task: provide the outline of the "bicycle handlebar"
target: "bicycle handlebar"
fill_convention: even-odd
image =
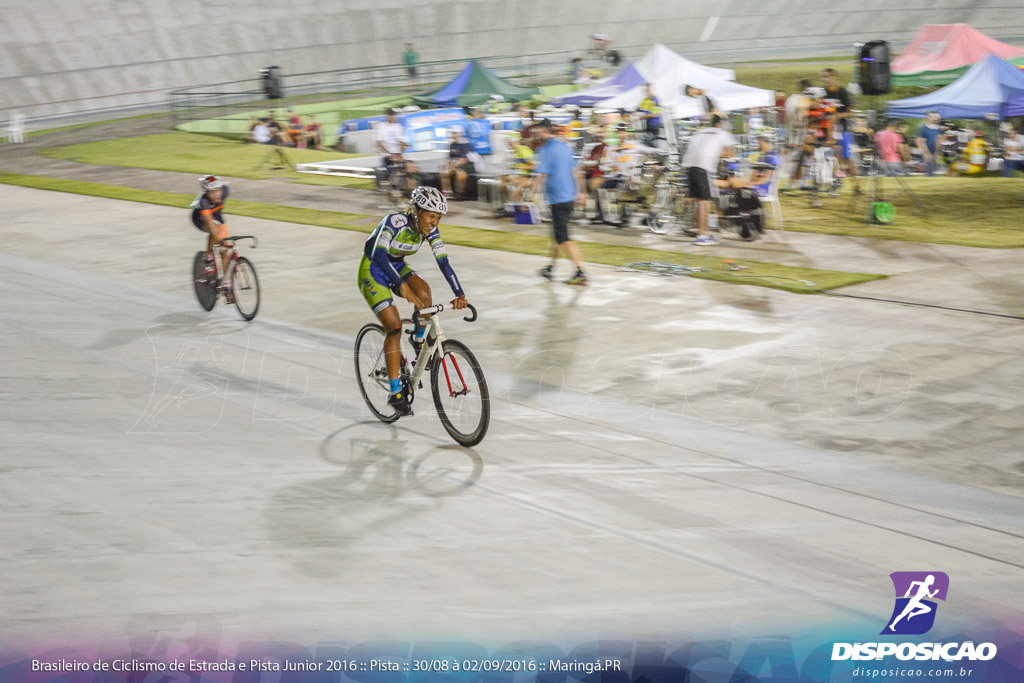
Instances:
[[[224,242],[235,242],[248,239],[253,240],[254,244],[252,246],[253,248],[258,247],[259,242],[257,236],[232,236],[234,237],[229,237],[222,240],[217,243],[218,246],[224,246]]]
[[[439,313],[449,309],[454,310],[451,304],[437,304],[432,306],[417,310],[414,313],[414,320],[420,315]],[[472,313],[472,317],[464,317],[464,321],[471,322],[476,321],[478,317],[477,309],[471,304],[466,304]]]

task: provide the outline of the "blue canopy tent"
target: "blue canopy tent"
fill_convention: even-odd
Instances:
[[[886,107],[888,116],[894,118],[924,118],[930,110],[938,112],[942,118],[981,119],[994,116],[1002,120],[1009,116],[1024,115],[1024,71],[992,54],[988,54],[985,58],[975,64],[959,79],[937,91],[916,97],[890,101]]]
[[[645,79],[632,64],[624,67],[616,75],[597,83],[589,88],[564,95],[552,98],[551,103],[557,106],[568,105],[575,105],[583,107],[590,107],[599,102],[621,94],[645,83]]]

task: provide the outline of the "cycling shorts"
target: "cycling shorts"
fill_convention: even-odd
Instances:
[[[359,288],[367,303],[373,311],[376,314],[393,304],[393,295],[398,296],[397,288],[394,293],[387,283],[387,279],[377,266],[369,259],[363,256],[360,262],[357,279]],[[403,261],[394,263],[403,283],[416,272]]]
[[[197,208],[192,210],[190,218],[195,228],[203,232],[208,232],[207,226],[203,216],[201,210]],[[211,214],[215,224],[223,224],[223,217],[220,211],[216,211]]]

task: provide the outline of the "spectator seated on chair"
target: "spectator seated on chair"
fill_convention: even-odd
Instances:
[[[258,118],[254,116],[250,116],[249,120],[248,127],[245,137],[246,143],[255,143],[256,141],[254,138],[254,129],[258,126],[260,122]]]
[[[771,133],[766,131],[758,136],[759,150],[751,155],[751,164],[749,173],[742,176],[734,175],[718,180],[719,187],[733,189],[750,188],[760,197],[768,196],[773,175],[777,170],[781,162],[781,158],[774,150]]]
[[[522,103],[516,105],[515,112],[520,116],[520,132],[521,140],[524,144],[531,145],[531,128],[535,125],[534,114]]]
[[[1005,177],[1011,177],[1015,171],[1024,171],[1024,137],[1010,126],[1003,141],[1003,147],[1004,161],[1001,174]]]
[[[597,206],[597,220],[603,221],[603,216],[597,192],[604,182],[605,171],[601,167],[601,163],[604,157],[606,146],[605,138],[607,134],[607,124],[600,122],[588,128],[585,134],[590,140],[584,147],[584,157],[580,164],[583,169],[586,188],[588,196],[594,198]]]
[[[290,107],[287,110],[288,125],[287,130],[288,134],[296,147],[305,147],[305,138],[301,116]]]
[[[294,147],[294,143],[287,131],[282,126],[274,117],[274,113],[271,109],[268,113],[266,124],[271,134],[272,138],[271,144],[282,146]]]
[[[321,125],[314,115],[310,115],[304,133],[307,148],[311,147],[321,151],[322,148]]]
[[[605,173],[597,190],[598,194],[598,213],[607,219],[610,204],[620,201],[631,201],[638,185],[638,181],[643,165],[645,151],[655,152],[657,151],[637,143],[631,139],[631,132],[624,123],[618,123],[617,128],[618,143],[606,145],[599,168]]]
[[[278,145],[277,136],[269,129],[267,118],[260,118],[251,130],[251,142],[259,144],[265,144]]]
[[[472,144],[467,141],[461,129],[452,128],[452,142],[449,149],[449,157],[448,161],[441,171],[440,178],[443,193],[447,196],[453,195],[452,189],[454,184],[454,195],[458,198],[463,199],[468,176],[475,173],[475,166],[468,158],[473,152]]]
[[[534,162],[533,158],[534,154],[533,149],[520,138],[513,137],[513,154],[511,184],[512,186],[509,193],[509,198],[512,203],[518,202],[522,196],[523,191],[531,184],[531,177],[533,172]]]

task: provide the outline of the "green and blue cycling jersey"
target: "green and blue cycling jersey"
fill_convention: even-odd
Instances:
[[[424,242],[428,242],[440,269],[456,297],[463,295],[463,291],[456,275],[449,262],[447,253],[437,226],[425,237],[415,228],[413,214],[409,212],[386,215],[365,243],[363,256],[358,269],[358,281],[360,290],[375,314],[393,304],[391,293],[399,294],[400,285],[416,272],[405,263],[405,259],[418,251]]]

